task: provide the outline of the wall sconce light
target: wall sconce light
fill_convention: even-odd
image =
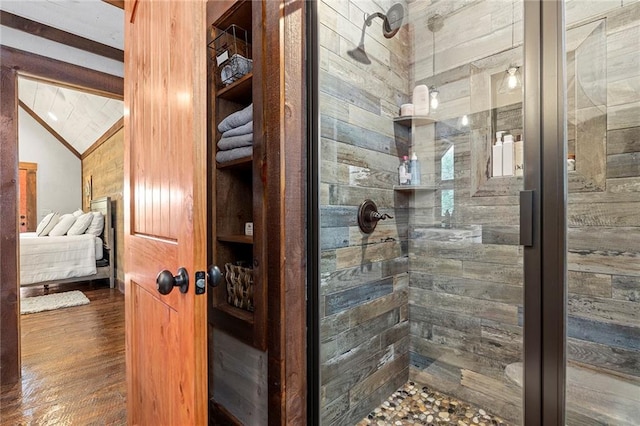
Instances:
[[[517,88],[522,86],[521,78],[519,68],[521,67],[515,66],[510,66],[506,71],[500,86],[499,93],[505,93],[513,90]]]
[[[433,110],[437,109],[439,104],[439,100],[438,98],[439,92],[435,86],[431,86],[429,90],[430,98],[430,106],[432,110]]]

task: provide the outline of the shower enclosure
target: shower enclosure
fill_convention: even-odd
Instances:
[[[315,146],[316,196],[311,203],[317,237],[317,270],[311,278],[311,398],[321,425],[454,423],[458,424],[519,424],[543,411],[543,424],[591,425],[601,424],[632,425],[640,419],[640,48],[640,1],[576,0],[563,2],[511,0],[318,1],[311,23],[315,69]],[[426,86],[429,95],[427,114],[418,104]]]

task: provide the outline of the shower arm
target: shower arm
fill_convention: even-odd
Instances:
[[[381,18],[383,21],[388,18],[383,13],[379,12],[376,12],[370,15],[366,13],[364,15],[364,22],[361,33],[361,38],[359,44],[360,47],[364,47],[364,41],[366,29],[367,27],[371,26],[372,22],[376,17]]]
[[[364,14],[365,20],[365,25],[370,27],[373,20],[373,19],[377,17],[382,19],[383,21],[387,19],[386,15],[380,12],[376,12],[370,15],[366,13]]]

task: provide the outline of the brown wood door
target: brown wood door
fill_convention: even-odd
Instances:
[[[35,231],[38,223],[37,218],[37,163],[19,162],[19,228],[20,232],[30,232]]]
[[[125,268],[128,408],[128,424],[153,425],[204,425],[207,421],[207,386],[206,295],[195,295],[195,272],[206,270],[206,38],[205,5],[203,1],[140,1],[126,1],[125,44]],[[176,287],[167,295],[161,295],[156,287],[156,276],[165,269],[175,275],[181,266],[189,273],[189,288],[184,294]]]

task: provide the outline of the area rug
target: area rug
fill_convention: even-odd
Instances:
[[[20,302],[21,308],[21,314],[26,314],[74,306],[89,304],[89,299],[80,291],[77,290],[34,297],[22,298]]]

